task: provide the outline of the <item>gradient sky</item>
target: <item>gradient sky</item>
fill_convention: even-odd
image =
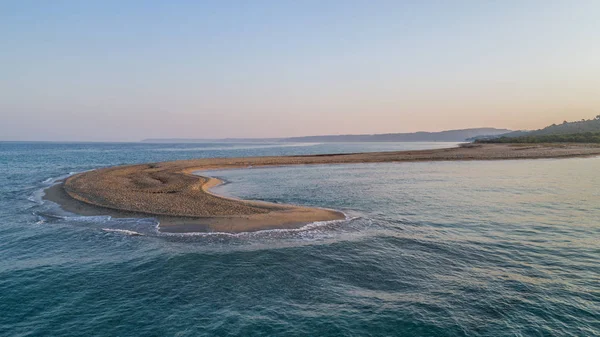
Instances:
[[[347,1],[48,1],[0,0],[0,140],[48,140],[133,141],[151,137],[210,138],[231,137],[270,137],[327,134],[408,132],[488,126],[516,129],[538,128],[565,120],[579,120],[600,114],[600,1]]]

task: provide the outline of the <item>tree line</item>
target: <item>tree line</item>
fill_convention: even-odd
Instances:
[[[581,133],[563,134],[537,135],[514,137],[502,137],[491,139],[484,139],[475,141],[475,143],[600,143],[600,132],[579,132]]]

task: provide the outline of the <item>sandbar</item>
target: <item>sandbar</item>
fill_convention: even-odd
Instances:
[[[281,229],[298,228],[308,223],[345,219],[343,212],[329,209],[235,199],[212,194],[209,189],[219,183],[218,179],[198,175],[198,171],[274,166],[398,162],[528,159],[585,157],[600,155],[600,144],[465,144],[454,148],[427,150],[314,155],[227,158],[206,158],[103,168],[77,174],[46,190],[45,199],[55,202],[68,211],[84,215],[110,215],[114,217],[155,217],[160,223],[160,230],[164,232],[226,232],[233,233],[271,229]]]

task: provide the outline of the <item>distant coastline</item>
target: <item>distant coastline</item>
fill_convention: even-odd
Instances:
[[[326,209],[232,199],[209,193],[209,189],[220,182],[214,178],[199,176],[195,172],[208,170],[291,165],[433,161],[526,159],[583,157],[600,155],[600,144],[545,144],[527,145],[501,144],[465,144],[461,147],[430,150],[342,154],[233,158],[212,158],[112,167],[81,173],[68,178],[62,183],[47,189],[45,199],[56,202],[68,211],[85,215],[110,215],[116,217],[156,217],[160,222],[160,230],[171,232],[240,232],[279,228],[296,228],[311,222],[344,219],[344,213]]]
[[[239,138],[205,139],[173,138],[155,138],[142,140],[142,142],[153,143],[187,143],[210,142],[298,142],[302,143],[311,142],[316,142],[320,143],[327,142],[462,142],[468,139],[483,136],[495,136],[508,133],[513,131],[507,129],[487,128],[472,128],[468,129],[451,130],[436,132],[393,133],[383,134],[369,134],[327,135],[312,136],[277,138]]]

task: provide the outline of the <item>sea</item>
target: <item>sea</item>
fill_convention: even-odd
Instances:
[[[237,233],[162,233],[155,218],[115,219],[105,216],[88,217],[65,212],[57,205],[42,198],[44,189],[74,173],[115,165],[207,157],[263,156],[405,150],[453,147],[455,143],[196,143],[192,144],[0,142],[0,336],[600,336],[600,158],[359,164],[256,168],[206,172],[225,181],[214,192],[238,198],[330,208],[345,212],[346,220],[311,223],[297,229]]]

